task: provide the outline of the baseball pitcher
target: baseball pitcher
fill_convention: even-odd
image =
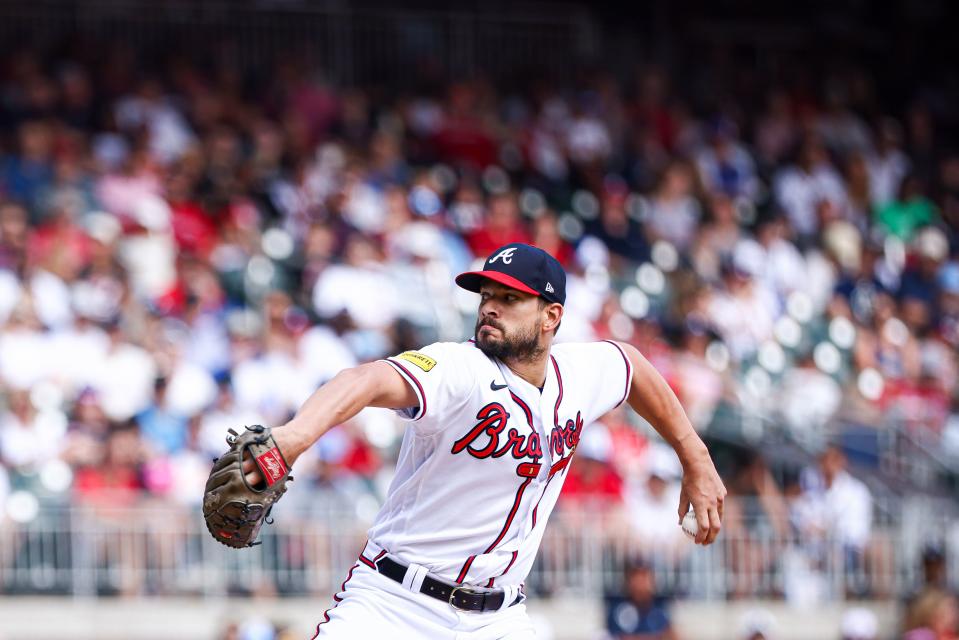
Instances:
[[[523,583],[530,570],[584,428],[624,402],[651,423],[679,455],[684,470],[678,516],[680,521],[692,505],[698,523],[697,544],[709,545],[719,535],[726,491],[707,451],[666,382],[634,347],[610,341],[582,344],[552,344],[563,317],[566,277],[561,265],[544,250],[516,242],[500,248],[487,259],[482,271],[459,274],[456,284],[481,295],[473,339],[460,343],[439,343],[346,370],[313,393],[290,422],[273,430],[255,427],[233,437],[234,448],[217,463],[208,483],[204,511],[212,534],[226,544],[245,547],[252,542],[272,503],[283,493],[291,465],[330,428],[348,420],[366,407],[390,407],[409,423],[386,501],[369,531],[367,543],[317,627],[315,638],[384,638],[444,640],[528,640],[535,636],[524,606]],[[262,500],[229,499],[228,492],[253,487]]]

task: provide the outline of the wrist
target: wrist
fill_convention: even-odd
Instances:
[[[273,436],[276,441],[279,448],[289,466],[292,466],[299,457],[311,444],[303,433],[303,430],[298,428],[291,422],[273,429]]]
[[[691,431],[677,441],[675,449],[680,461],[684,468],[688,465],[697,463],[705,459],[709,459],[709,454],[708,449],[705,444],[695,431]]]

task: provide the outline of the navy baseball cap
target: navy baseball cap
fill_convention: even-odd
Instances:
[[[455,277],[456,284],[465,289],[478,293],[485,278],[518,290],[541,297],[550,302],[565,304],[566,292],[566,274],[559,262],[547,252],[537,247],[521,243],[510,243],[495,250],[486,261],[482,271],[466,272]]]

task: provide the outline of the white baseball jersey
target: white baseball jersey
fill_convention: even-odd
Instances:
[[[414,389],[419,405],[397,412],[412,424],[404,436],[394,479],[385,502],[369,532],[370,541],[404,561],[419,564],[440,577],[463,584],[488,587],[520,585],[531,570],[549,516],[554,508],[583,428],[626,400],[633,370],[623,350],[612,341],[552,346],[543,391],[514,374],[500,361],[488,357],[471,341],[462,343],[437,343],[386,359]]]

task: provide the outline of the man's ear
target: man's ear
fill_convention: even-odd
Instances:
[[[555,332],[558,328],[561,322],[563,314],[563,306],[557,303],[549,303],[545,308],[546,318],[543,327],[543,331],[551,331]]]

